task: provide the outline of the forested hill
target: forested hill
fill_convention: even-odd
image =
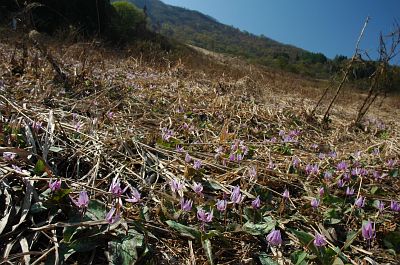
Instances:
[[[320,76],[328,73],[331,69],[331,65],[326,57],[320,53],[312,53],[291,45],[286,45],[271,39],[264,36],[258,36],[221,23],[211,17],[198,12],[179,7],[168,5],[158,0],[129,0],[141,9],[146,6],[151,26],[154,30],[168,37],[172,37],[180,41],[213,51],[217,52],[230,54],[243,57],[248,59],[252,62],[275,67],[291,71],[314,76]]]

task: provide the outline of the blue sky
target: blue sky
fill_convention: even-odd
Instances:
[[[290,44],[314,52],[321,52],[332,59],[337,54],[342,54],[350,57],[354,52],[355,44],[367,16],[371,17],[360,47],[365,50],[374,58],[377,54],[379,32],[388,33],[393,29],[393,23],[396,18],[400,24],[400,0],[246,0],[163,0],[164,3],[199,11],[215,18],[222,23],[236,27],[258,35],[263,34],[268,37],[283,43]]]

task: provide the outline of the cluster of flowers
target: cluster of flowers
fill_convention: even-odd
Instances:
[[[127,201],[125,202],[135,203],[139,202],[141,198],[141,195],[136,188],[132,187],[128,185],[123,189],[122,189],[119,177],[114,177],[109,188],[109,191],[113,197],[114,204],[106,215],[105,218],[108,223],[112,224],[118,221],[121,217],[121,209],[123,204],[121,196],[129,189],[129,196],[123,200]],[[82,213],[86,210],[90,202],[88,194],[86,190],[80,191],[77,199],[71,197],[71,201],[79,208]],[[49,182],[49,187],[52,192],[55,192],[60,189],[62,184],[61,179],[57,179]]]

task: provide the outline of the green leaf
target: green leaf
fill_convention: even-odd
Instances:
[[[73,190],[69,189],[61,189],[54,192],[54,193],[51,198],[54,202],[59,202]]]
[[[343,261],[338,257],[337,256],[334,260],[332,265],[344,265]]]
[[[90,200],[88,207],[88,209],[86,213],[86,217],[88,217],[92,220],[96,221],[97,220],[103,220],[105,219],[106,211],[106,206],[101,201],[97,200]]]
[[[198,229],[181,224],[172,220],[167,220],[166,222],[169,226],[177,231],[183,236],[188,237],[192,239],[196,239],[200,240],[201,236],[201,232]]]
[[[378,190],[379,189],[378,186],[373,186],[371,189],[371,194],[375,194]]]
[[[308,264],[305,259],[308,257],[308,253],[307,252],[298,250],[298,251],[293,252],[291,255],[291,259],[294,264],[295,262],[295,265],[304,265]]]
[[[292,232],[299,240],[303,246],[307,247],[309,249],[315,254],[319,257],[320,253],[311,242],[314,240],[314,237],[308,233],[300,230],[290,229],[291,228],[287,229]]]
[[[108,245],[109,250],[111,259],[111,264],[120,265],[126,265],[135,264],[139,257],[138,250],[143,249],[145,245],[144,242],[144,236],[134,230],[130,230],[128,235],[121,238],[109,242]]]
[[[208,231],[207,234],[206,232],[203,238],[204,239],[210,239],[214,237],[220,237],[222,235],[221,232],[220,232],[217,230],[210,230],[212,231]]]
[[[259,223],[255,224],[252,222],[246,222],[243,226],[243,231],[244,231],[249,234],[254,235],[264,235],[271,231],[276,225],[276,221],[275,221],[271,219],[270,222],[263,223]]]
[[[389,176],[394,177],[395,178],[399,176],[399,169],[397,168],[398,169],[394,169],[389,172]]]
[[[267,255],[266,253],[262,252],[258,257],[261,264],[264,265],[278,265],[278,263],[276,262]]]
[[[348,248],[351,245],[358,235],[358,232],[350,230],[347,234],[347,237],[343,247],[344,250]]]
[[[44,161],[42,160],[38,160],[36,163],[36,164],[34,168],[34,174],[38,176],[40,176],[45,172],[46,166]]]
[[[394,232],[390,232],[384,237],[383,242],[385,246],[389,249],[392,249],[398,253],[400,252],[400,231],[392,231]]]
[[[30,213],[31,212],[32,214],[36,214],[41,213],[48,210],[48,207],[42,202],[38,202],[31,205]]]
[[[212,248],[211,241],[208,239],[204,239],[206,240],[202,240],[202,245],[208,260],[210,264],[210,265],[214,265],[212,252]]]

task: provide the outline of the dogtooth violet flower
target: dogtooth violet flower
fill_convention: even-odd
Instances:
[[[254,209],[259,209],[261,205],[261,203],[260,196],[257,196],[256,199],[253,200],[251,204]]]
[[[391,203],[391,210],[395,211],[396,212],[400,212],[400,204],[396,201],[392,200]]]
[[[350,196],[354,195],[355,190],[354,189],[354,188],[347,187],[346,190],[346,195],[348,196]]]
[[[362,235],[364,239],[369,240],[373,239],[375,236],[376,235],[375,230],[375,223],[373,228],[372,224],[368,219],[368,222],[363,225],[362,228]]]
[[[361,196],[360,197],[356,199],[355,204],[358,208],[363,208],[365,204],[365,197]]]
[[[182,197],[181,196],[180,202],[181,210],[184,211],[188,212],[191,211],[192,207],[193,201],[188,199],[189,200],[186,200]]]
[[[318,233],[317,234],[316,232],[315,237],[313,242],[316,247],[321,247],[326,245],[327,243],[326,238],[322,235]]]
[[[193,185],[192,190],[193,188],[193,190],[196,194],[201,195],[203,190],[203,187],[201,183],[194,182]]]
[[[113,206],[110,211],[106,214],[105,220],[110,224],[112,224],[116,222],[120,219],[120,214],[115,212],[117,211],[116,210]]]
[[[289,191],[290,190],[285,189],[282,195],[284,199],[289,199],[290,196]]]
[[[84,189],[83,191],[80,191],[79,195],[77,200],[73,199],[72,200],[73,203],[79,208],[84,209],[88,207],[89,202],[89,198],[87,193]]]
[[[3,152],[3,156],[4,160],[9,161],[14,160],[16,156],[16,153],[10,152]]]
[[[170,187],[172,192],[178,192],[182,190],[184,186],[184,183],[178,180],[174,179],[173,178],[170,182]]]
[[[313,198],[311,201],[311,205],[314,209],[318,208],[320,204],[320,200],[316,198]]]
[[[213,218],[213,212],[207,212],[205,211],[201,208],[200,207],[197,211],[197,217],[200,222],[201,220],[201,230],[205,231],[204,230],[205,224],[211,222]]]
[[[56,179],[58,180],[52,181],[50,179],[49,183],[49,187],[52,192],[59,190],[61,187],[61,179]]]
[[[225,199],[221,200],[218,199],[216,203],[216,207],[218,211],[222,212],[226,210],[227,205],[227,201]]]
[[[281,245],[282,243],[281,233],[280,230],[277,230],[273,229],[266,237],[266,238],[270,245],[277,246],[277,245]]]
[[[130,197],[128,197],[125,201],[133,203],[139,202],[141,198],[141,194],[139,192],[136,188],[131,187],[130,190]]]
[[[119,197],[127,190],[128,186],[127,186],[122,190],[120,183],[120,180],[117,175],[116,177],[114,177],[111,183],[109,188],[109,192],[111,192],[115,197]]]
[[[241,202],[242,196],[240,191],[240,187],[238,184],[237,186],[233,188],[231,193],[231,197],[230,197],[232,202],[235,204],[239,204]]]
[[[201,168],[202,164],[200,160],[195,160],[193,166],[193,167],[195,170],[199,170]]]

